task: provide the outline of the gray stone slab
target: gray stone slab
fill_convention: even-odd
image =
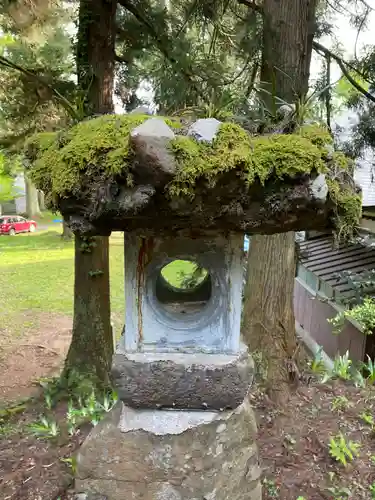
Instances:
[[[261,500],[261,470],[259,466],[256,439],[257,432],[254,413],[247,399],[235,411],[217,412],[200,412],[133,410],[121,404],[111,411],[105,419],[96,426],[84,442],[78,454],[75,487],[77,493],[84,492],[90,500],[96,494],[112,500]],[[186,413],[195,415],[195,421],[187,426],[182,426],[178,433],[170,433],[169,417],[175,421],[186,420]],[[149,423],[159,419],[161,423],[156,434]],[[142,424],[136,427],[124,425],[124,422],[135,421]]]
[[[215,361],[216,355],[205,355],[200,359],[195,356],[187,357],[172,353],[159,357],[155,354],[147,358],[147,354],[141,361],[137,355],[116,354],[113,361],[112,372],[112,381],[122,401],[133,408],[161,408],[222,410],[228,408],[236,408],[242,403],[248,392],[253,380],[254,372],[254,366],[251,358],[245,351],[235,356],[219,355],[217,364]]]

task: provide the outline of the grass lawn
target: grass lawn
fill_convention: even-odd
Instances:
[[[2,315],[2,323],[0,327],[9,331],[13,335],[21,334],[23,330],[38,327],[33,321],[31,312],[56,313],[72,316],[73,308],[74,252],[74,242],[65,242],[60,237],[60,224],[55,224],[49,231],[41,231],[34,234],[19,234],[14,237],[4,236],[0,237],[0,300]],[[111,303],[111,307],[114,314],[116,331],[120,326],[124,309],[123,279],[124,275],[123,264],[123,239],[121,233],[115,233],[110,242]]]
[[[14,237],[4,236],[0,237],[0,300],[2,316],[2,322],[0,328],[4,329],[13,336],[22,334],[25,330],[38,328],[37,315],[33,316],[32,312],[41,313],[55,313],[73,316],[74,248],[73,242],[66,242],[60,238],[61,224],[51,224],[51,217],[45,217],[51,225],[48,231],[39,231],[33,234],[19,234]],[[123,326],[124,300],[124,276],[123,237],[121,233],[114,233],[110,239],[111,310],[117,336]],[[179,286],[184,274],[188,274],[194,271],[194,264],[184,261],[177,260],[165,267],[163,273],[170,283]]]

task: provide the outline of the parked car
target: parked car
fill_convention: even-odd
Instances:
[[[37,225],[36,221],[26,219],[22,217],[18,216],[10,216],[2,215],[0,218],[0,234],[13,236],[18,233],[29,232],[35,232]]]

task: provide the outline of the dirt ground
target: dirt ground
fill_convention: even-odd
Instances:
[[[52,376],[59,371],[70,343],[72,322],[71,317],[55,314],[38,313],[33,312],[33,322],[38,327],[25,332],[19,337],[11,336],[0,326],[0,408],[13,401],[18,401],[31,396],[37,389],[36,383],[39,378]],[[26,322],[27,318],[23,318],[23,322]]]
[[[347,383],[335,382],[323,385],[313,381],[308,385],[302,383],[285,409],[280,410],[255,386],[251,393],[251,400],[256,412],[259,430],[258,438],[260,461],[264,474],[264,488],[263,499],[297,500],[300,495],[305,500],[375,499],[375,494],[370,493],[370,487],[375,481],[375,434],[360,417],[362,411],[375,416],[375,391],[373,387],[360,390]],[[41,402],[35,401],[25,405],[21,412],[0,419],[0,499],[5,500],[69,500],[73,498],[72,486],[73,478],[71,469],[62,459],[72,457],[91,428],[87,424],[72,438],[64,431],[57,439],[43,439],[32,436],[28,430],[28,424],[37,420],[39,415],[46,411]],[[10,343],[3,342],[1,346],[0,399],[8,402],[31,395],[36,389],[34,382],[38,377],[46,377],[58,372],[69,344],[71,323],[69,317],[40,318],[40,332]],[[331,458],[329,454],[329,440],[341,432],[347,439],[361,444],[359,455],[345,467]],[[52,410],[53,417],[64,427],[66,420],[66,405],[62,403]],[[341,408],[335,408],[341,400]]]

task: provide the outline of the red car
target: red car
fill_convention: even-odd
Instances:
[[[12,236],[18,233],[27,232],[35,232],[37,226],[36,222],[32,220],[28,220],[22,217],[18,216],[8,216],[4,215],[0,217],[0,234],[6,234]]]

